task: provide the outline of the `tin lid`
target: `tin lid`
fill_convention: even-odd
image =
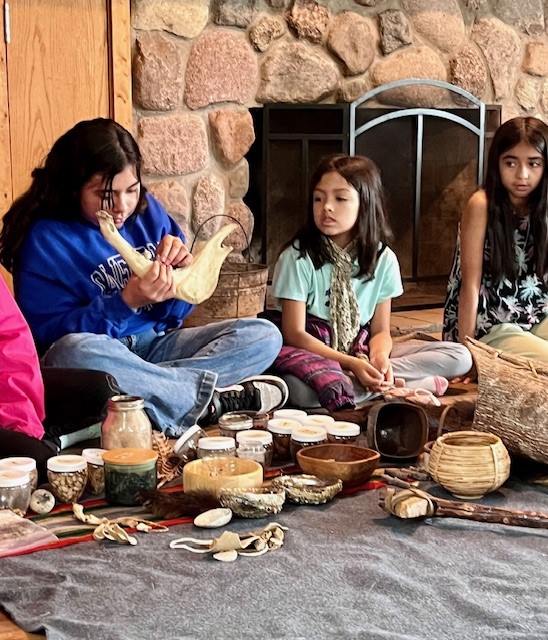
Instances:
[[[0,459],[0,469],[13,469],[18,470],[29,473],[36,469],[36,460],[32,458],[28,457],[10,457],[6,458]]]
[[[87,460],[80,455],[60,455],[47,459],[47,469],[56,472],[75,472],[87,469]]]
[[[239,443],[254,444],[258,444],[267,445],[272,443],[273,441],[272,433],[262,430],[247,430],[236,434],[236,441]]]
[[[104,466],[103,454],[108,450],[99,448],[87,448],[82,450],[82,456],[91,464],[98,466]]]
[[[292,431],[291,437],[294,441],[303,442],[320,442],[327,439],[327,433],[325,427],[315,426],[301,426]]]
[[[358,436],[360,433],[360,426],[355,423],[340,421],[335,421],[334,423],[324,425],[328,434],[336,436]]]
[[[129,466],[156,462],[159,454],[154,450],[142,448],[120,448],[107,451],[102,456],[104,463],[122,466]]]
[[[229,412],[224,414],[219,418],[218,423],[220,428],[231,431],[239,431],[253,428],[253,420],[251,416],[237,412]]]
[[[0,469],[0,487],[16,487],[23,486],[30,483],[30,477],[29,473],[24,471],[12,469]]]
[[[222,450],[234,448],[236,447],[236,442],[234,438],[230,437],[214,436],[209,436],[211,437],[200,438],[198,442],[198,448],[204,450]]]
[[[292,419],[296,420],[300,418],[304,418],[308,415],[305,411],[296,409],[278,409],[273,412],[273,419]]]
[[[287,435],[291,434],[294,429],[302,426],[301,423],[296,420],[284,418],[274,418],[270,420],[269,419],[267,427],[270,432],[278,434]]]
[[[318,414],[316,415],[307,415],[306,418],[298,418],[299,422],[303,425],[320,426],[326,426],[335,422],[334,418],[328,415]]]

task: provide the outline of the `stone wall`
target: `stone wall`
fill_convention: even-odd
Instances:
[[[503,105],[503,120],[521,114],[548,118],[548,39],[545,23],[548,19],[548,0],[273,0],[132,0],[133,56],[135,130],[144,158],[144,182],[182,226],[191,241],[210,216],[226,213],[238,219],[250,238],[253,227],[253,214],[242,201],[248,187],[249,172],[245,156],[255,137],[249,108],[269,102],[308,103],[350,102],[377,85],[409,77],[433,78],[458,84],[485,102]],[[402,90],[389,98],[393,104],[429,106],[435,95]],[[202,227],[197,240],[206,238],[228,220],[215,217]],[[229,240],[241,251],[245,246],[243,234],[234,232]]]

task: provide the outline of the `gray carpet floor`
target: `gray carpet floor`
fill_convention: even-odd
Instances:
[[[275,519],[289,528],[283,548],[255,559],[242,557],[230,565],[182,550],[169,550],[169,541],[187,535],[206,538],[223,530],[200,530],[190,525],[180,525],[163,534],[138,534],[138,546],[129,547],[103,542],[90,542],[60,549],[0,560],[0,603],[26,631],[45,629],[50,640],[106,639],[110,640],[185,639],[323,639],[342,638],[428,640],[510,639],[541,640],[548,638],[548,531],[438,518],[417,522],[399,520],[378,508],[379,491],[370,491],[342,498],[320,507],[287,506]],[[548,512],[548,490],[514,481],[482,500],[487,504]],[[235,520],[224,528],[241,532],[262,526],[271,520]],[[439,496],[450,497],[438,487]]]

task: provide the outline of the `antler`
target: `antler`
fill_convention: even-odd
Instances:
[[[213,293],[217,285],[222,264],[234,247],[222,245],[223,240],[238,226],[234,223],[230,223],[222,228],[206,242],[203,248],[188,267],[184,267],[174,270],[173,275],[176,285],[175,297],[193,304],[198,304],[208,299]],[[135,275],[142,278],[152,266],[152,261],[141,254],[122,237],[115,225],[112,216],[104,210],[96,211],[96,215],[102,235],[120,254]]]

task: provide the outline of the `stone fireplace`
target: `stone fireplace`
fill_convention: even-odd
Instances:
[[[238,219],[253,242],[254,258],[269,261],[275,247],[264,234],[264,221],[254,192],[258,170],[254,141],[262,136],[256,113],[268,105],[298,105],[323,109],[324,115],[344,108],[373,87],[410,77],[447,81],[463,88],[487,104],[501,105],[495,120],[529,114],[545,119],[548,112],[548,41],[543,0],[337,0],[161,0],[132,0],[134,107],[134,129],[144,156],[144,182],[184,228],[191,243],[199,230],[198,245],[224,222],[211,216],[226,213]],[[409,186],[402,183],[391,146],[377,144],[372,137],[366,150],[381,166],[392,204],[404,215],[394,226],[398,238],[396,248],[407,280],[443,277],[451,251],[432,251],[440,237],[453,237],[462,204],[473,187],[474,165],[460,153],[461,146],[450,142],[454,162],[442,172],[435,171],[422,191],[421,246],[407,252],[416,224],[408,219],[412,199]],[[426,106],[417,92],[403,91],[390,95],[390,104],[379,104],[378,109]],[[447,218],[428,217],[450,193],[455,197]],[[303,197],[304,183],[293,179],[284,197],[297,201]],[[232,258],[243,260],[244,234],[235,231],[230,240],[237,251]],[[345,141],[330,137],[325,144],[317,140],[311,156]],[[435,153],[440,131],[429,124],[431,141],[428,149]],[[398,144],[398,155],[413,154],[405,136]],[[428,105],[464,109],[467,105],[435,103],[430,95]],[[444,125],[443,133],[451,139],[451,128]],[[440,253],[438,263],[430,258]]]

